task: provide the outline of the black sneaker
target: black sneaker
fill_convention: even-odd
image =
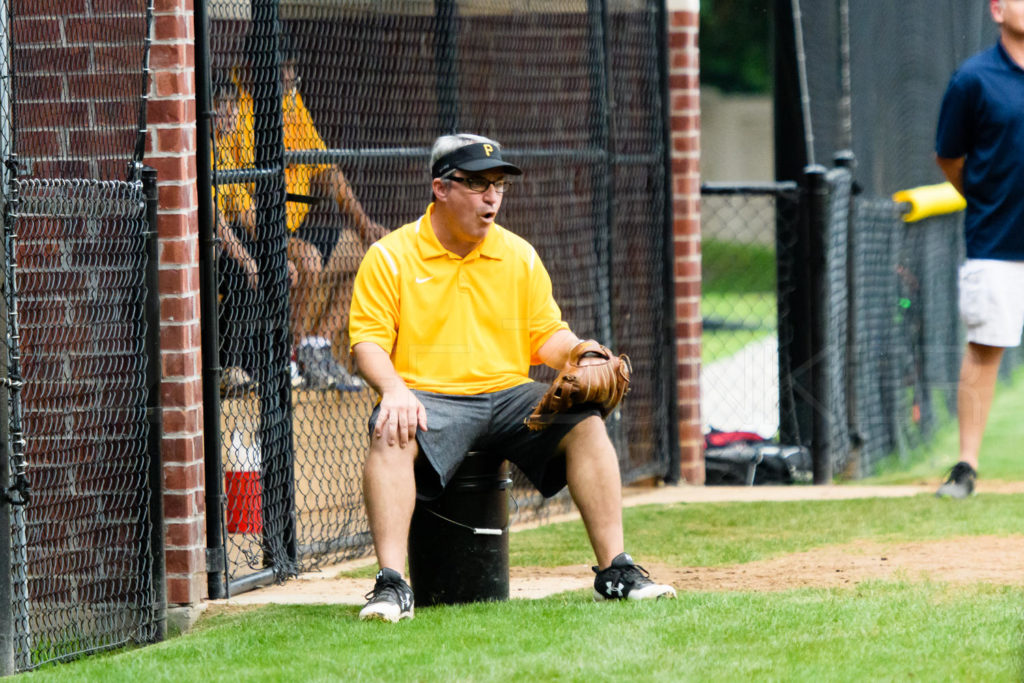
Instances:
[[[365,385],[360,378],[351,376],[334,358],[330,346],[315,347],[309,344],[302,344],[296,351],[297,362],[304,381],[304,388],[320,391],[335,389],[341,391],[360,391]]]
[[[594,601],[607,600],[637,600],[663,598],[676,598],[676,591],[672,586],[654,583],[650,579],[647,571],[634,563],[631,557],[626,553],[622,553],[614,558],[610,566],[603,570],[593,567],[596,576],[594,584]]]
[[[940,486],[935,495],[939,497],[950,497],[956,499],[963,499],[969,497],[973,492],[977,474],[973,467],[966,462],[961,461],[952,467],[946,481]]]
[[[412,619],[414,615],[414,598],[412,590],[399,573],[389,568],[383,568],[376,574],[376,581],[373,591],[364,596],[369,600],[359,614],[361,620],[378,620],[396,623],[403,619]]]

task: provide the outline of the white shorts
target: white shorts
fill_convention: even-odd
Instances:
[[[1024,261],[1010,261],[983,259],[968,259],[959,269],[959,312],[967,332],[967,340],[974,343],[997,347],[1015,347],[1020,345],[1024,320]]]

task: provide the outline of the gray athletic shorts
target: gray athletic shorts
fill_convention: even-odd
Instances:
[[[421,456],[416,459],[417,498],[428,500],[438,498],[469,451],[485,451],[515,464],[546,498],[558,493],[566,484],[565,455],[556,453],[559,442],[577,424],[591,415],[601,415],[597,409],[586,408],[558,416],[552,424],[544,430],[530,431],[523,422],[547,390],[548,384],[532,382],[498,392],[466,396],[413,391],[426,408],[428,431],[417,430],[416,438]],[[379,403],[371,414],[368,424],[371,435],[379,412]]]

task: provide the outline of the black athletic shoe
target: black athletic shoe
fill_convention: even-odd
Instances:
[[[603,570],[593,567],[596,576],[594,584],[594,600],[637,600],[663,598],[676,598],[676,591],[672,586],[654,583],[645,569],[635,564],[627,553],[622,553],[614,558],[610,566]]]
[[[303,388],[319,391],[331,390],[346,391],[359,391],[366,385],[360,378],[352,376],[334,357],[330,346],[315,347],[309,344],[300,344],[296,351],[297,362],[303,379]]]
[[[410,586],[404,581],[399,573],[389,568],[383,568],[376,574],[376,581],[374,589],[365,596],[369,601],[360,612],[359,617],[363,620],[378,620],[396,623],[403,619],[412,619],[414,615],[414,597]]]
[[[966,462],[961,461],[952,467],[947,479],[936,492],[936,497],[950,497],[956,499],[963,499],[969,497],[973,492],[977,474],[973,467]]]

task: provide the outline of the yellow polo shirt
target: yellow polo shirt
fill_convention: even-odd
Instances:
[[[311,114],[305,106],[301,96],[296,90],[283,96],[282,100],[283,142],[286,151],[307,150],[323,150],[328,147],[318,133]],[[284,173],[287,193],[310,196],[311,179],[320,171],[330,168],[332,164],[291,164],[286,167]],[[248,165],[252,165],[252,151],[254,147],[254,102],[251,94],[243,90],[239,98],[239,112],[241,140],[240,148],[249,150]],[[286,207],[286,218],[288,230],[294,231],[300,226],[311,207],[309,203],[289,201]]]
[[[217,203],[218,209],[227,222],[231,222],[238,219],[239,215],[252,209],[253,205],[252,198],[245,183],[233,183],[219,186],[216,190]],[[218,141],[216,155],[211,150],[211,159],[216,159],[215,165],[218,170],[230,170],[238,168],[236,155],[233,150],[233,141],[228,139]]]
[[[389,353],[396,370],[410,388],[457,395],[470,395],[499,391],[531,381],[528,375],[530,364],[540,364],[537,351],[557,330],[568,329],[554,300],[550,278],[535,250],[525,240],[494,223],[482,243],[463,258],[445,249],[436,238],[430,221],[433,203],[419,220],[390,233],[368,249],[356,276],[350,312],[350,345],[371,341]]]

